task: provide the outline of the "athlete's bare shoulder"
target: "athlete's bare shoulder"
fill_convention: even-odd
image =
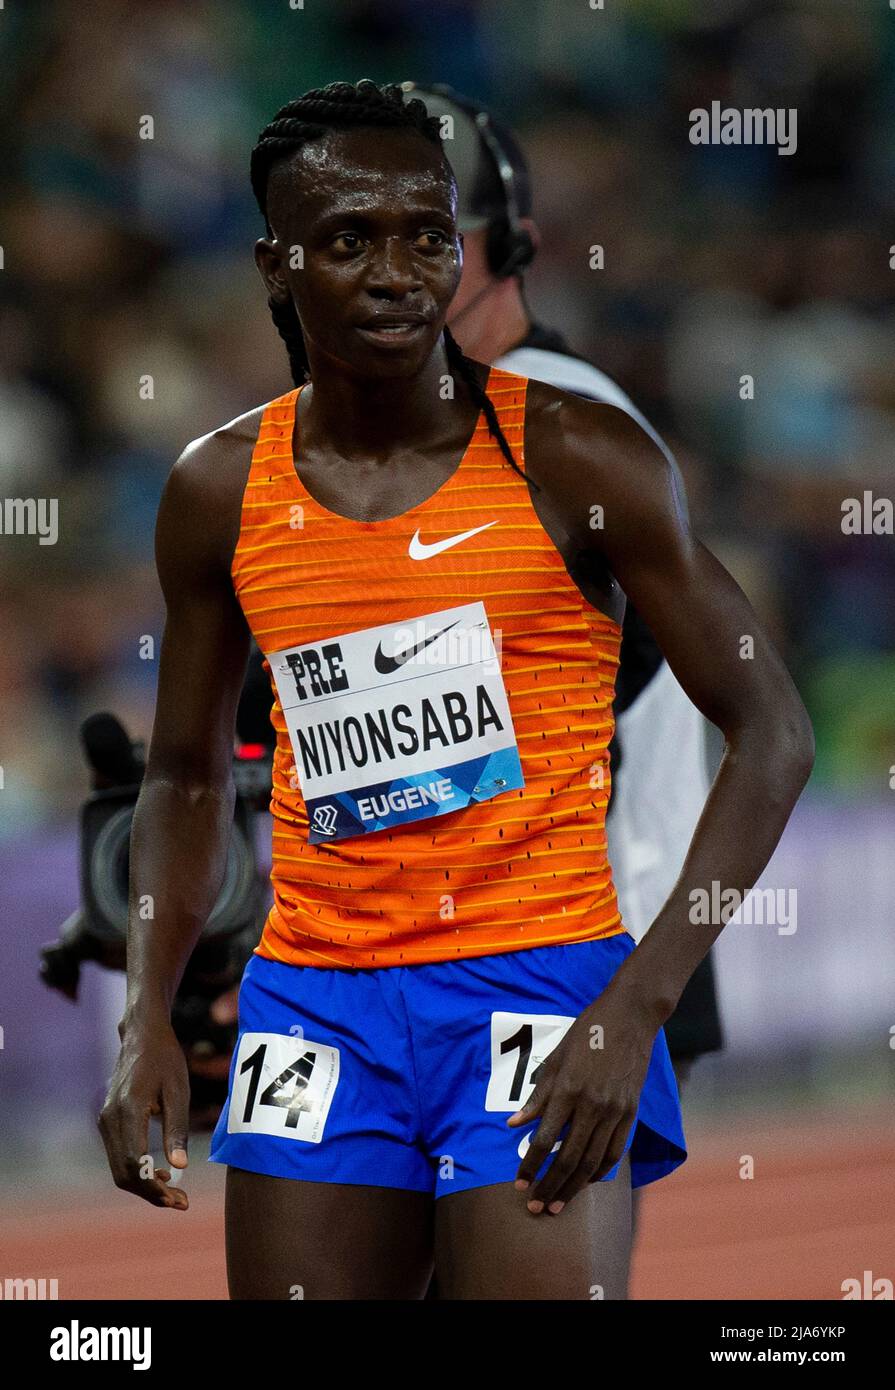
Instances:
[[[188,444],[175,463],[167,479],[158,515],[156,546],[160,569],[166,557],[188,545],[196,565],[218,568],[228,573],[239,534],[242,502],[265,406],[258,406]]]
[[[627,411],[613,404],[591,400],[532,379],[528,384],[526,396],[525,435],[526,472],[549,496],[571,534],[591,549],[605,526],[623,520],[629,526],[636,524],[648,531],[660,518],[686,526],[686,503],[676,464]]]
[[[203,493],[208,501],[225,504],[234,491],[238,491],[240,501],[247,481],[254,445],[257,439],[265,406],[254,408],[188,444],[174,465],[171,476],[183,480],[186,485]]]

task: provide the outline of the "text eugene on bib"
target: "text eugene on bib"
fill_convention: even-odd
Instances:
[[[310,824],[309,843],[354,837],[407,822],[445,814],[525,785],[499,661],[482,601],[395,623],[387,624],[271,653],[268,658],[287,727]]]

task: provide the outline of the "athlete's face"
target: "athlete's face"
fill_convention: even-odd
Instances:
[[[268,190],[268,216],[275,240],[258,242],[255,256],[269,290],[276,298],[292,297],[299,315],[312,370],[334,363],[362,377],[414,376],[432,353],[462,272],[462,249],[455,222],[456,189],[440,150],[413,131],[363,129],[330,133],[272,170]]]

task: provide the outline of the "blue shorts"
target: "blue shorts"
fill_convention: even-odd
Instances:
[[[578,1015],[598,996],[636,943],[625,931],[608,938],[428,964],[372,969],[325,969],[292,966],[253,955],[245,970],[239,996],[239,1037],[231,1066],[228,1098],[213,1137],[209,1160],[264,1174],[307,1181],[395,1187],[441,1195],[513,1180],[535,1129],[509,1128],[506,1119],[523,1105],[533,1090],[532,1074]],[[626,1142],[635,1188],[667,1175],[687,1158],[678,1091],[663,1031],[656,1037],[636,1116]],[[618,1164],[602,1180],[616,1177]]]

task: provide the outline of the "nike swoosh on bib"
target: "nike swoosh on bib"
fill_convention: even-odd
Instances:
[[[392,657],[386,656],[382,651],[381,642],[378,646],[374,656],[374,664],[376,671],[383,675],[392,673],[454,626],[460,620],[456,620],[442,630],[427,637],[422,641]]]
[[[424,560],[440,553],[470,538],[496,524],[497,520],[428,545],[420,540],[419,529],[414,533],[409,545],[408,554],[413,560]]]

